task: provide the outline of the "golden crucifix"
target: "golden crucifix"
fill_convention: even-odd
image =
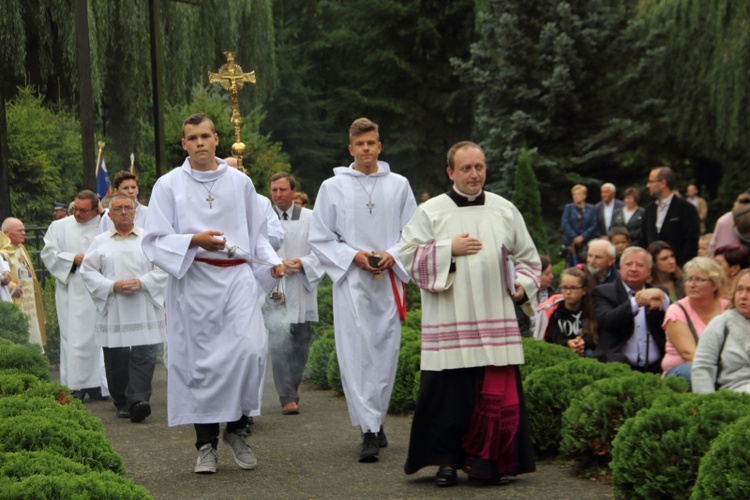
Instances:
[[[237,159],[238,169],[243,172],[245,171],[242,165],[242,158],[246,152],[246,146],[241,140],[241,127],[242,120],[239,109],[239,104],[237,94],[244,87],[245,83],[256,83],[255,71],[248,73],[243,73],[242,68],[234,62],[234,52],[224,52],[228,61],[219,68],[218,73],[208,72],[209,83],[219,83],[224,88],[229,91],[231,100],[232,114],[230,121],[234,125],[235,137],[235,142],[232,146],[232,155]]]

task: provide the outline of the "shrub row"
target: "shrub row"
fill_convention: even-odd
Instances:
[[[0,489],[2,498],[112,498],[143,499],[150,498],[148,491],[126,478],[123,459],[114,450],[104,434],[101,421],[84,409],[81,402],[71,397],[67,388],[55,382],[50,382],[45,359],[38,346],[1,343],[0,348]]]

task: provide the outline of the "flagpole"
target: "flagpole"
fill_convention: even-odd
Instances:
[[[95,173],[94,179],[96,180],[98,175],[99,167],[100,166],[103,152],[103,148],[105,147],[105,143],[102,141],[98,141],[98,145],[99,147],[97,160],[96,164]]]

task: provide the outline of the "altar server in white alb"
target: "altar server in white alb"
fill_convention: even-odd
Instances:
[[[159,347],[166,339],[166,326],[164,304],[167,274],[147,260],[141,248],[143,229],[133,225],[136,209],[135,201],[125,195],[115,195],[111,198],[107,217],[113,221],[113,228],[97,236],[85,255],[80,272],[97,308],[96,343],[103,348],[108,387],[116,409],[116,416],[140,423],[151,414],[150,399],[152,392],[152,381]]]
[[[486,174],[486,161],[482,149],[472,142],[460,142],[449,149],[447,172],[454,184],[448,193],[432,198],[420,206],[413,218],[404,229],[400,256],[415,283],[421,288],[422,316],[421,385],[413,423],[405,471],[408,475],[428,465],[439,466],[436,478],[438,486],[450,486],[456,483],[456,470],[461,468],[473,479],[495,484],[506,484],[505,475],[534,471],[534,457],[526,420],[518,366],[524,363],[524,352],[513,304],[535,296],[541,280],[541,262],[519,209],[506,199],[483,190]]]
[[[274,382],[279,396],[283,415],[299,414],[299,388],[305,369],[311,337],[311,322],[318,322],[317,285],[325,274],[318,258],[308,243],[308,237],[312,211],[298,206],[293,202],[296,191],[296,179],[286,172],[278,172],[271,177],[269,183],[274,204],[274,215],[284,229],[283,246],[277,250],[286,268],[286,275],[279,283],[279,289],[285,296],[283,303],[272,296],[267,299],[264,310],[268,330]]]
[[[260,308],[260,294],[270,292],[284,272],[284,265],[268,243],[265,217],[259,206],[255,190],[249,177],[214,156],[219,140],[212,121],[202,114],[193,114],[183,122],[181,143],[188,156],[182,165],[160,178],[153,188],[142,248],[148,259],[169,274],[166,293],[168,352],[168,422],[170,426],[194,423],[199,456],[193,470],[197,473],[216,473],[218,457],[217,448],[221,422],[227,422],[223,437],[232,452],[235,461],[242,469],[254,469],[257,461],[246,441],[248,416],[260,409],[259,390],[265,368],[267,337]]]
[[[113,194],[119,194],[124,195],[132,199],[136,206],[134,225],[140,228],[144,228],[148,211],[148,207],[139,203],[138,199],[139,189],[137,182],[137,177],[134,173],[124,170],[116,174],[112,183],[113,189]],[[111,230],[114,226],[112,219],[108,216],[106,210],[100,220],[98,232],[101,233]]]
[[[323,183],[316,199],[309,241],[334,284],[333,297],[335,340],[343,387],[351,419],[352,425],[361,427],[363,440],[359,460],[363,462],[379,461],[379,448],[388,445],[382,425],[386,415],[394,383],[400,345],[401,325],[399,317],[405,318],[404,287],[409,277],[398,257],[402,229],[417,208],[409,182],[403,176],[393,173],[387,163],[377,161],[382,148],[377,125],[364,117],[352,122],[349,132],[349,151],[355,161],[348,167],[334,168],[334,176]]]
[[[55,280],[55,297],[60,333],[60,382],[73,390],[73,395],[83,400],[87,393],[91,399],[102,399],[106,394],[106,378],[103,366],[101,349],[95,342],[94,326],[96,319],[96,307],[84,283],[79,271],[86,251],[98,232],[100,207],[97,195],[91,191],[85,190],[78,193],[74,200],[73,216],[57,220],[51,223],[44,237],[44,247],[41,253],[43,263]]]

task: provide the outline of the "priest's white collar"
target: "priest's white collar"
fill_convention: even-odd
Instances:
[[[470,202],[474,202],[483,192],[484,191],[480,189],[480,191],[474,195],[469,195],[462,192],[453,185],[453,188],[454,192],[461,196],[465,198]]]

